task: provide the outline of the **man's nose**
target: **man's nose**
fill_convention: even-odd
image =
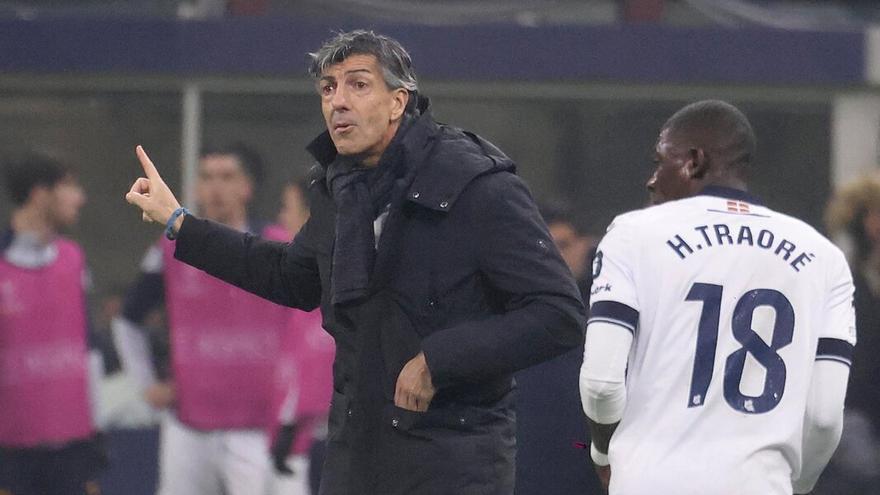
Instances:
[[[330,101],[332,108],[337,109],[347,109],[347,96],[343,85],[339,85],[333,93]]]

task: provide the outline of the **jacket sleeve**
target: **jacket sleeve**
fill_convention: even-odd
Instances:
[[[247,233],[242,233],[218,223],[187,215],[179,231],[174,254],[175,258],[222,280],[275,303],[308,311],[314,309],[320,304],[321,292],[320,278],[314,251],[311,246],[310,233],[313,228],[309,220],[290,244],[268,241]]]
[[[585,310],[574,279],[557,250],[525,184],[512,173],[494,173],[479,178],[470,184],[455,206],[465,208],[470,212],[467,227],[472,234],[480,269],[492,293],[491,299],[499,301],[497,314],[484,319],[473,320],[433,333],[422,342],[434,386],[442,387],[461,380],[472,381],[510,373],[552,358],[582,343],[585,320]]]

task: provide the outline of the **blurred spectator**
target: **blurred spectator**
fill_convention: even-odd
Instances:
[[[564,202],[558,201],[553,202],[549,201],[541,205],[541,211],[556,246],[577,281],[579,290],[587,303],[589,299],[588,294],[592,280],[590,271],[593,254],[593,250],[597,243],[597,238],[589,232],[581,220],[575,215],[573,207]]]
[[[850,255],[855,287],[854,305],[856,310],[857,341],[848,391],[843,436],[830,466],[828,475],[815,493],[848,493],[871,494],[880,493],[880,402],[880,388],[877,384],[877,378],[880,374],[880,304],[880,176],[867,176],[840,189],[830,203],[826,213],[826,220],[830,233],[845,235],[852,248]]]
[[[591,464],[588,450],[575,448],[575,442],[589,443],[588,433],[578,390],[578,378],[584,347],[580,346],[556,358],[517,373],[517,470],[516,495],[564,495],[575,493],[588,495],[602,493],[602,489]],[[595,240],[581,225],[571,207],[561,202],[547,202],[539,207],[556,246],[575,278],[585,304],[589,305],[589,292],[592,280],[590,268]]]
[[[86,287],[89,283],[84,255],[78,244],[60,235],[59,231],[75,225],[87,197],[70,169],[48,156],[32,155],[4,167],[7,189],[15,206],[7,229],[0,234],[0,396],[3,417],[0,423],[0,492],[21,495],[64,495],[94,493],[98,490],[96,479],[105,462],[102,444],[96,431],[96,390],[101,371],[101,358],[96,352],[90,355],[87,343],[88,325],[86,306]]]
[[[121,315],[125,295],[121,289],[114,289],[109,291],[99,299],[95,313],[95,330],[93,334],[93,347],[99,350],[103,358],[104,368],[104,375],[99,392],[101,422],[107,429],[148,427],[156,424],[159,418],[155,410],[149,406],[129,375],[122,367],[112,334],[112,321]],[[150,344],[154,358],[154,366],[163,368],[160,373],[167,377],[167,339],[158,328],[164,327],[159,311],[154,311],[147,320],[145,326],[150,329]]]
[[[321,311],[316,309],[310,313],[293,309],[287,329],[282,338],[280,356],[275,378],[276,394],[273,410],[277,411],[271,432],[273,461],[278,475],[275,484],[275,494],[300,495],[317,494],[320,479],[309,474],[319,472],[323,462],[323,457],[312,457],[313,453],[323,452],[320,448],[313,448],[314,441],[323,442],[326,429],[326,424],[332,393],[332,367],[335,351],[334,339],[322,328]],[[289,241],[305,223],[309,216],[305,181],[290,181],[283,190],[278,225],[266,230],[266,237]]]
[[[310,212],[307,195],[308,184],[305,179],[293,179],[286,184],[282,192],[281,207],[278,214],[277,221],[280,227],[285,230],[290,239],[295,235],[306,222],[310,216]]]
[[[160,495],[226,495],[266,494],[272,480],[266,428],[272,417],[273,377],[278,359],[281,337],[291,313],[288,309],[269,303],[173,259],[173,242],[163,239],[149,250],[141,265],[142,273],[126,297],[122,317],[113,321],[114,333],[123,364],[139,384],[149,403],[157,409],[169,409],[163,416],[160,451]],[[204,150],[200,158],[196,194],[198,206],[205,217],[243,231],[260,232],[261,228],[247,216],[247,208],[263,175],[262,161],[257,153],[242,143]],[[171,375],[169,380],[158,381],[142,329],[148,314],[164,302],[166,306],[171,348]]]
[[[103,360],[105,375],[111,375],[120,371],[121,367],[116,349],[112,339],[112,333],[110,327],[112,319],[119,315],[121,312],[123,301],[123,294],[118,291],[112,291],[100,298],[95,316],[95,331],[93,335],[94,342],[93,347],[97,348],[101,353]]]

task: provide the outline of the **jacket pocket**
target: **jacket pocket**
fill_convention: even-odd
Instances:
[[[406,312],[404,307],[390,290],[385,290],[374,295],[370,304],[373,309],[370,321],[377,327],[378,350],[384,370],[384,378],[383,389],[386,401],[393,401],[397,380],[403,367],[421,351],[421,338],[412,319]]]
[[[492,410],[478,407],[460,406],[443,407],[422,412],[411,411],[389,404],[383,409],[383,422],[398,431],[408,435],[429,439],[434,439],[445,436],[449,433],[473,433],[487,426],[504,418]]]
[[[513,493],[513,444],[505,445],[505,436],[512,442],[512,417],[487,408],[446,406],[421,413],[402,409],[388,403],[383,410],[384,431],[380,449],[381,467],[378,477],[378,493],[400,495],[406,494],[507,495]]]

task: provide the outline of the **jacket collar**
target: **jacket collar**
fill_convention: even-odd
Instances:
[[[438,124],[431,117],[429,98],[416,94],[415,106],[421,113],[407,133],[402,142],[404,156],[417,171],[406,195],[407,200],[436,211],[449,211],[467,185],[478,176],[496,169],[515,170],[514,163],[495,146],[472,133],[464,132],[468,139],[481,150],[477,153],[475,148],[464,140],[453,140],[458,133],[451,133],[447,127]],[[309,144],[307,149],[318,162],[310,173],[310,185],[326,181],[326,167],[337,157],[337,151],[331,140],[329,132],[325,131]],[[433,145],[444,138],[451,138],[450,146],[443,150],[444,156],[432,155]],[[474,160],[464,159],[469,154],[478,154],[480,159]]]
[[[741,201],[742,201],[756,205],[761,205],[764,203],[757,197],[744,190],[720,186],[706,186],[697,195],[702,195],[713,196]]]

